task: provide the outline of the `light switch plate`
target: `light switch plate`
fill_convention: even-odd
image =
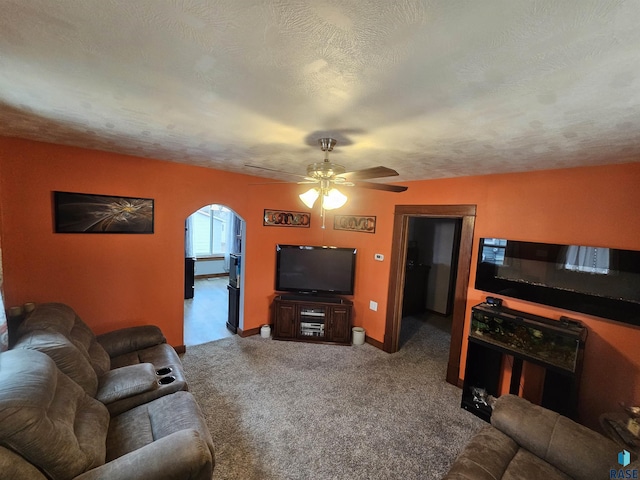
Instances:
[[[374,259],[378,261],[383,261],[384,259],[384,255],[382,254],[377,253],[375,254],[374,255]]]
[[[370,310],[375,311],[377,311],[378,303],[374,301],[370,301]]]

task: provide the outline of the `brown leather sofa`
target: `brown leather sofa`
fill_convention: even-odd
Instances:
[[[41,351],[52,358],[60,370],[84,389],[87,394],[99,400],[106,405],[112,415],[116,415],[132,408],[168,394],[188,389],[179,357],[173,348],[167,344],[164,336],[158,327],[149,325],[126,328],[96,336],[70,306],[60,303],[43,303],[37,305],[20,323],[16,333],[16,342],[12,349],[28,349]]]
[[[624,467],[617,463],[618,453],[623,449],[609,439],[569,419],[514,395],[504,395],[496,399],[491,418],[491,423],[474,436],[456,460],[444,479],[449,480],[492,480],[505,479],[558,480],[577,479],[582,480],[609,479],[611,470],[627,469],[631,470],[640,468],[640,460]]]
[[[104,404],[88,395],[81,387],[60,371],[50,357],[41,352],[27,349],[17,349],[0,353],[0,478],[20,480],[89,480],[98,479],[121,480],[211,480],[214,463],[213,444],[200,409],[190,393],[182,391],[163,396],[115,416],[111,416]]]

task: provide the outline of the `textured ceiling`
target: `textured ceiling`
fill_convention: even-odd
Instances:
[[[261,172],[243,166],[247,163],[304,174],[307,164],[323,159],[315,139],[325,135],[339,139],[331,159],[352,170],[384,164],[401,173],[393,181],[640,161],[640,1],[485,0],[481,1],[243,0],[0,0],[0,134],[137,155],[262,176]]]

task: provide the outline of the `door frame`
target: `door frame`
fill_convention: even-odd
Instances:
[[[402,312],[402,301],[404,288],[409,219],[415,217],[461,219],[461,227],[452,317],[451,339],[446,378],[447,382],[459,386],[460,382],[459,374],[467,296],[469,282],[476,210],[476,205],[395,205],[394,220],[388,296],[383,351],[390,353],[398,352]]]

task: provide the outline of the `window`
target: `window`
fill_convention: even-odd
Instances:
[[[584,272],[596,274],[610,274],[610,252],[609,248],[601,248],[571,245],[566,248],[566,256],[564,264],[565,269],[577,272]]]
[[[227,230],[230,226],[232,212],[225,207],[218,205],[208,205],[203,207],[191,215],[192,241],[192,251],[194,256],[200,257],[223,255],[228,251],[227,241]]]
[[[490,238],[485,238],[482,245],[481,256],[481,261],[491,263],[497,265],[503,265],[504,263],[507,240],[506,239]]]

